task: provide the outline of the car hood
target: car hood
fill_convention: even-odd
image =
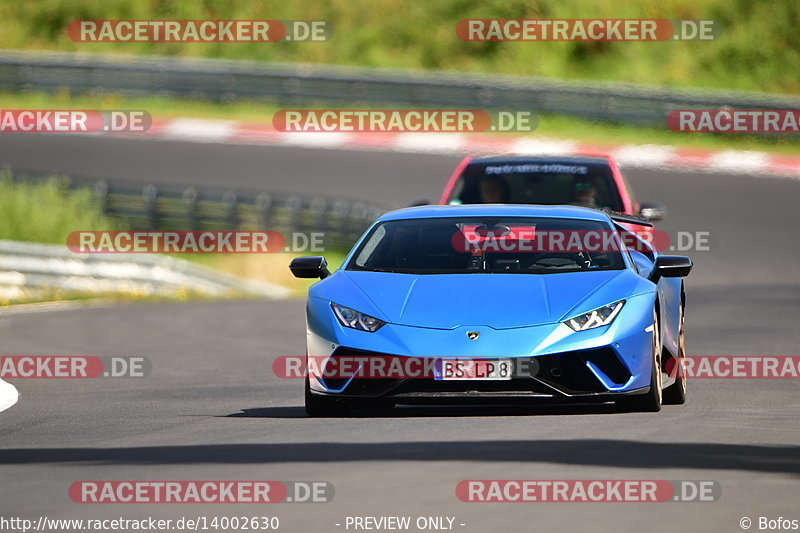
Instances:
[[[354,271],[339,271],[319,285],[328,284],[328,289],[315,295],[377,317],[395,324],[442,329],[451,329],[462,326],[485,326],[501,329],[556,323],[572,316],[629,296],[644,288],[640,284],[643,280],[628,270],[544,274],[467,274],[419,275]]]

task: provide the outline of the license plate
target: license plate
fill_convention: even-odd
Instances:
[[[482,380],[491,381],[512,379],[512,373],[513,367],[511,359],[485,360],[476,360],[455,359],[451,360],[442,360],[438,366],[435,380],[449,381],[452,380]]]

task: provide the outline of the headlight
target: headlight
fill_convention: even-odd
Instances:
[[[625,300],[619,301],[578,316],[568,320],[564,323],[575,331],[582,331],[611,324],[625,303]]]
[[[334,303],[330,304],[338,320],[343,326],[369,332],[375,332],[383,326],[386,322],[373,317],[359,312],[349,308],[344,307]]]

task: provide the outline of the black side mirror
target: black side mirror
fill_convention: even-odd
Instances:
[[[665,206],[657,203],[646,202],[641,204],[640,207],[639,216],[648,221],[659,221],[666,217],[667,213],[667,210]]]
[[[651,281],[656,282],[662,277],[683,277],[688,276],[694,264],[689,257],[681,256],[676,256],[662,255],[657,257],[654,266],[651,276]]]
[[[327,262],[325,258],[320,256],[312,256],[310,257],[299,257],[292,260],[289,267],[294,276],[298,278],[317,278],[324,279],[331,274],[327,267]]]

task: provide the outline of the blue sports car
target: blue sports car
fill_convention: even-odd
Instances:
[[[400,403],[482,402],[540,399],[580,402],[614,402],[629,411],[659,411],[662,404],[683,404],[687,394],[682,362],[684,355],[684,278],[693,266],[688,257],[663,255],[625,226],[637,220],[580,206],[480,205],[415,207],[386,213],[367,230],[348,255],[340,269],[331,274],[323,257],[299,257],[289,267],[299,278],[322,278],[310,288],[307,303],[307,372],[304,401],[309,416],[335,416],[349,412],[352,407],[390,407]]]

